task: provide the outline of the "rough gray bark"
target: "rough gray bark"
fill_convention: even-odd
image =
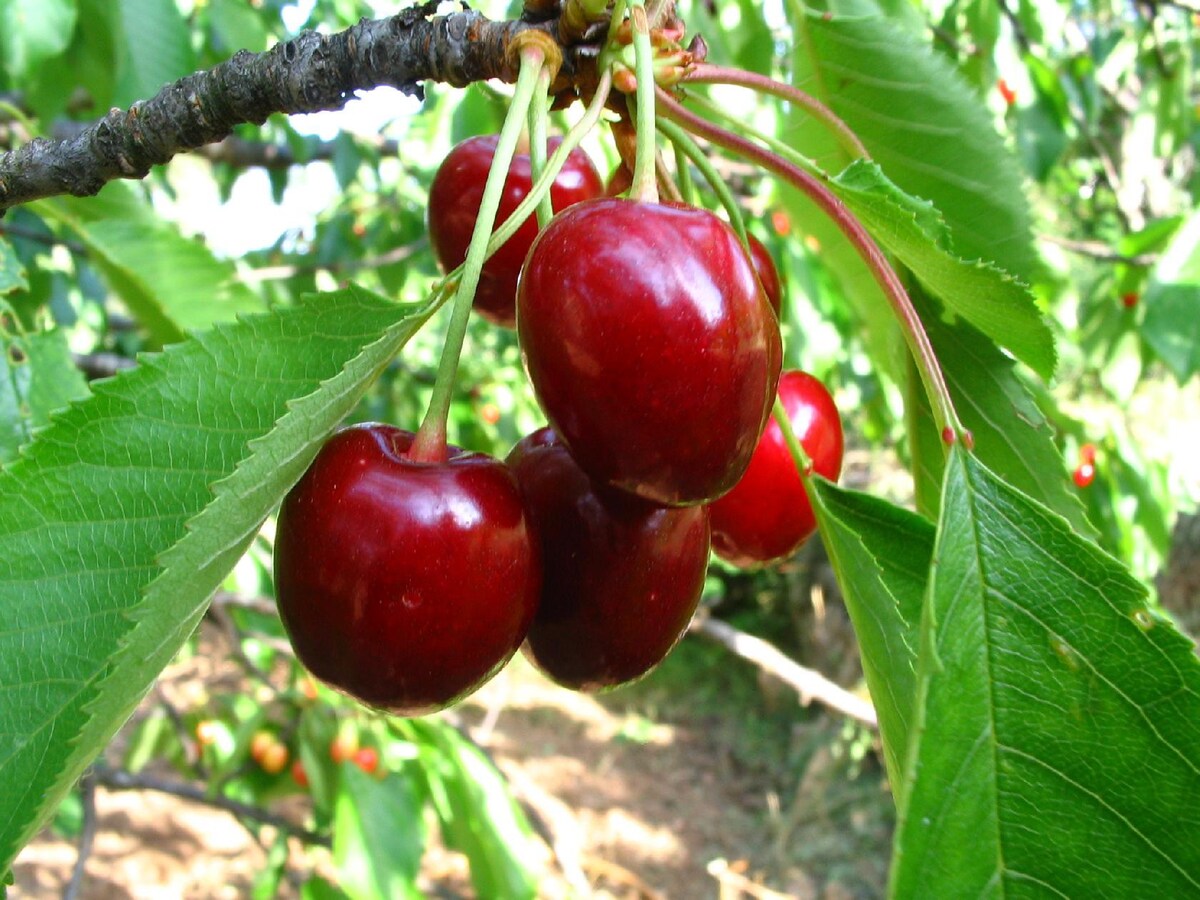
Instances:
[[[78,135],[63,141],[37,139],[0,157],[0,212],[31,200],[63,194],[91,197],[112,179],[143,179],[153,166],[167,162],[178,153],[223,140],[240,123],[260,124],[272,113],[304,113],[341,108],[358,91],[386,85],[423,98],[422,82],[429,80],[460,86],[492,78],[513,81],[516,76],[507,52],[512,39],[518,32],[535,28],[557,37],[555,22],[492,21],[471,10],[435,17],[437,2],[429,2],[383,20],[365,20],[334,36],[307,32],[260,55],[244,51],[212,69],[187,76],[124,111],[116,109]]]

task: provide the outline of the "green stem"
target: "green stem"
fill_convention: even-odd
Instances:
[[[637,81],[635,118],[637,135],[637,151],[630,193],[630,198],[644,202],[657,202],[659,198],[656,181],[655,114],[655,99],[654,60],[644,0],[629,0],[629,11],[633,34],[633,43],[635,54],[635,73]]]
[[[774,401],[772,412],[773,417],[780,428],[785,442],[797,471],[804,482],[807,490],[807,482],[813,469],[812,461],[795,435],[790,419],[781,398],[777,395]]]
[[[656,123],[659,130],[674,143],[677,151],[681,151],[695,164],[719,198],[728,215],[732,226],[745,247],[749,249],[748,238],[741,212],[733,193],[701,149],[684,130],[673,122],[660,117]]]
[[[410,459],[421,462],[441,462],[446,460],[446,427],[456,376],[474,297],[510,165],[516,149],[528,108],[538,84],[538,74],[543,67],[544,53],[535,45],[521,51],[520,67],[513,98],[499,137],[457,289],[438,372],[428,410],[408,454]]]
[[[678,142],[673,142],[677,180],[681,196],[685,203],[693,206],[697,205],[697,193],[695,184],[692,178],[687,155]]]
[[[851,128],[828,107],[804,91],[759,74],[734,68],[727,68],[705,63],[697,64],[682,80],[686,82],[736,85],[778,97],[806,111],[830,131],[852,158],[870,158],[868,151]]]
[[[824,184],[820,179],[777,155],[692,113],[660,89],[657,103],[663,115],[692,132],[772,172],[802,192],[824,212],[853,246],[868,267],[896,315],[930,401],[935,422],[947,445],[961,437],[969,444],[970,439],[956,412],[936,356],[923,325],[897,274],[878,245],[859,221]]]
[[[510,239],[533,212],[543,197],[548,196],[550,187],[572,151],[578,146],[582,139],[598,122],[604,110],[611,88],[611,73],[606,71],[601,77],[592,100],[583,116],[567,133],[548,160],[541,177],[534,182],[529,193],[490,238],[487,249],[487,256],[494,254],[506,241]]]
[[[539,71],[537,88],[529,112],[530,153],[532,181],[536,183],[541,177],[546,167],[547,157],[547,128],[550,100],[549,93],[551,74],[548,68],[544,67]],[[554,215],[550,191],[545,191],[537,208],[537,216],[540,229],[544,228]]]

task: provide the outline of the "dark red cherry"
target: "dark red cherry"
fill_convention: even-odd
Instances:
[[[524,648],[525,655],[553,681],[575,690],[600,690],[643,676],[665,657],[686,629],[701,596],[709,555],[708,514],[704,507],[661,508],[619,491],[594,487],[550,429],[544,428],[522,439],[507,459],[517,479],[545,561],[541,600]]]
[[[816,529],[815,515],[778,424],[773,418],[767,425],[747,471],[734,489],[711,505],[712,545],[718,556],[736,565],[749,566],[785,557],[795,551]],[[781,376],[778,391],[794,432],[817,473],[833,481],[840,475],[843,456],[843,433],[837,408],[822,382],[802,371],[787,371]]]
[[[371,706],[404,715],[420,715],[448,706],[475,690],[503,666],[523,641],[533,614],[540,585],[540,564],[515,480],[505,465],[494,458],[450,447],[445,463],[417,463],[406,457],[414,435],[386,425],[370,424],[347,428],[330,439],[282,504],[276,537],[274,566],[278,608],[298,658],[318,678]]]
[[[780,370],[781,348],[778,325],[741,242],[727,224],[705,209],[603,197],[575,205],[554,218],[531,247],[518,291],[518,331],[528,375],[551,424],[589,477],[665,505],[706,503],[730,489],[744,472],[767,417]]]
[[[428,217],[430,238],[437,258],[447,272],[464,262],[498,139],[497,135],[471,137],[453,148],[439,167],[430,188]],[[488,320],[507,327],[514,326],[516,285],[522,262],[537,233],[536,217],[530,217],[521,227],[484,265],[474,300],[474,307]],[[550,190],[553,208],[557,211],[583,200],[601,196],[604,189],[603,181],[587,155],[577,148],[568,157]],[[500,225],[528,194],[532,186],[531,165],[528,154],[518,153],[511,163],[495,224]],[[551,153],[561,141],[558,137],[549,141]]]
[[[768,299],[777,317],[781,314],[782,302],[782,284],[777,269],[769,251],[761,241],[752,234],[747,234],[751,260]]]

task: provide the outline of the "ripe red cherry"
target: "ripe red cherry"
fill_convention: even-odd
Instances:
[[[369,705],[404,715],[420,715],[448,706],[475,690],[503,666],[523,641],[535,607],[541,570],[514,478],[501,461],[450,446],[442,463],[414,462],[406,456],[414,435],[389,426],[369,423],[345,429],[330,439],[282,504],[277,530],[274,564],[278,608],[299,660],[318,678]]]
[[[767,425],[747,471],[736,487],[711,505],[712,545],[718,556],[736,565],[749,566],[788,556],[816,530],[815,516],[779,425],[773,418]],[[831,396],[819,380],[802,371],[787,371],[780,377],[779,394],[797,439],[809,457],[816,472],[834,481],[840,473],[843,455],[843,434],[838,412]]]
[[[523,271],[518,294],[518,331],[529,378],[552,426],[589,476],[666,506],[707,502],[729,490],[744,472],[767,417],[780,370],[781,346],[777,323],[743,247],[731,228],[710,212],[692,207],[605,198],[579,203],[555,217],[535,241]]]
[[[485,184],[498,141],[498,135],[471,137],[453,148],[439,167],[431,186],[429,197],[429,234],[437,258],[447,272],[464,262],[482,198]],[[532,217],[484,264],[473,305],[488,320],[503,326],[514,327],[517,277],[527,252],[537,233],[536,217]],[[602,179],[587,155],[577,148],[568,157],[550,190],[553,208],[557,211],[583,200],[601,196],[604,189]],[[528,154],[517,154],[512,161],[498,210],[496,224],[502,223],[528,194],[532,186],[531,163]],[[554,137],[549,143],[551,152],[562,140]]]
[[[549,428],[532,433],[517,444],[506,460],[516,477],[540,543],[544,569],[542,595],[523,652],[544,673],[559,684],[577,690],[599,690],[619,685],[644,675],[665,657],[689,624],[702,592],[709,555],[708,515],[704,507],[662,508],[618,491],[595,487]]]
[[[1095,474],[1095,468],[1093,463],[1089,462],[1083,462],[1074,470],[1073,477],[1073,481],[1078,488],[1083,489],[1089,487],[1094,480]]]
[[[773,310],[778,318],[782,307],[782,286],[778,272],[770,253],[760,240],[753,235],[747,233],[751,261]]]

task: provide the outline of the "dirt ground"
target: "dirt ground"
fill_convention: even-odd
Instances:
[[[666,665],[635,688],[597,698],[561,690],[543,679],[520,658],[454,713],[463,729],[492,755],[543,838],[546,868],[540,896],[636,900],[755,897],[824,900],[879,896],[883,890],[890,831],[890,801],[875,762],[852,759],[866,733],[814,708],[805,711],[782,685],[756,682],[753,669],[696,637],[689,637]],[[96,789],[98,828],[79,896],[90,899],[250,896],[254,876],[266,863],[262,846],[227,812],[166,794],[144,791],[108,792]],[[13,898],[61,898],[77,857],[76,844],[46,831],[28,846],[16,861]],[[435,844],[427,851],[422,879],[431,898],[473,898],[464,858]],[[214,674],[183,666],[167,670],[167,689],[189,690],[187,679]],[[321,853],[291,842],[296,871],[311,870]],[[305,811],[302,801],[275,810],[302,824]],[[280,896],[297,896],[294,884],[284,884]]]

